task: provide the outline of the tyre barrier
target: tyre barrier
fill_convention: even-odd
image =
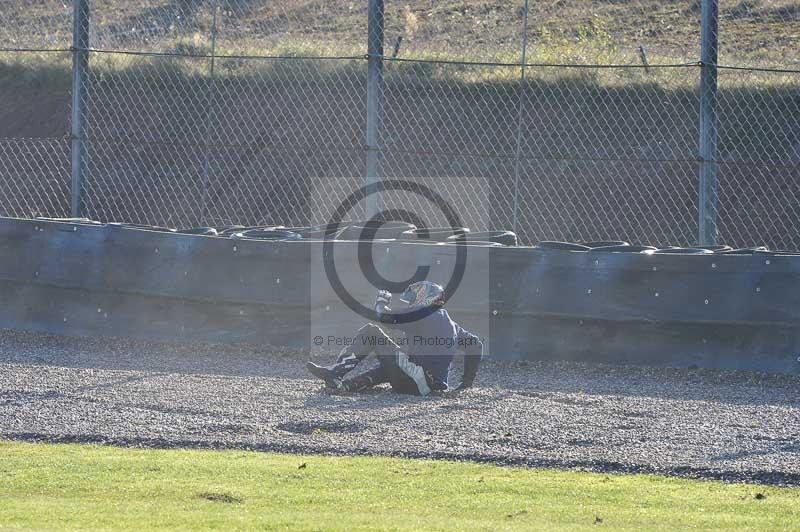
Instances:
[[[229,225],[217,227],[194,227],[177,230],[173,228],[143,224],[119,222],[104,223],[85,218],[63,218],[37,217],[36,220],[85,225],[106,225],[113,228],[128,228],[191,235],[216,236],[237,239],[248,239],[269,241],[334,239],[339,240],[399,240],[423,243],[427,240],[438,243],[484,246],[491,245],[518,246],[515,232],[504,230],[473,232],[467,227],[456,228],[446,227],[419,228],[408,222],[393,221],[355,220],[300,227],[287,227],[280,225],[246,226],[242,225]],[[726,245],[686,247],[670,246],[659,247],[633,244],[619,240],[603,240],[576,243],[557,241],[539,241],[533,248],[556,250],[626,253],[683,254],[710,254],[751,255],[759,253],[781,253],[796,255],[793,251],[772,251],[763,246],[734,249]]]
[[[446,283],[457,259],[456,245],[472,246],[466,258],[464,281],[447,305],[451,314],[486,340],[486,354],[494,358],[728,368],[790,373],[800,371],[800,252],[770,251],[763,247],[738,249],[668,248],[640,251],[633,245],[590,246],[565,242],[542,242],[534,247],[514,247],[478,238],[475,232],[470,237],[442,242],[413,242],[401,239],[382,240],[375,265],[392,280],[423,266],[433,280]],[[339,233],[343,225],[247,229],[234,239],[161,231],[135,225],[0,218],[0,315],[0,327],[45,331],[53,334],[123,336],[159,341],[189,341],[286,345],[308,349],[314,335],[347,334],[365,321],[349,310],[330,283],[323,259],[323,242],[302,235]],[[376,287],[363,276],[359,242],[342,240],[331,247],[343,282],[356,300],[371,303]]]
[[[271,241],[306,239],[330,239],[346,241],[369,240],[388,240],[429,241],[453,244],[483,245],[496,244],[507,246],[517,246],[516,233],[503,230],[471,233],[469,228],[456,228],[436,227],[428,229],[420,228],[406,222],[378,222],[370,220],[359,220],[331,224],[302,227],[287,227],[278,225],[256,226],[230,225],[218,227],[196,227],[177,230],[164,227],[112,222],[107,225],[192,235],[215,236],[237,239],[251,239]],[[100,224],[87,219],[53,219],[53,221]]]
[[[767,251],[767,248],[752,248],[733,250],[728,246],[690,247],[682,247],[672,246],[659,248],[654,246],[638,245],[632,245],[626,242],[619,244],[614,243],[614,241],[602,242],[575,243],[556,241],[543,241],[536,244],[534,248],[554,250],[588,252],[637,253],[662,255],[667,254],[689,255],[716,254],[736,254],[747,255]]]
[[[721,254],[742,255],[753,255],[762,252],[769,252],[768,248],[761,246],[756,247],[742,248],[727,250],[717,252]]]

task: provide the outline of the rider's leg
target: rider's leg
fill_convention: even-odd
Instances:
[[[378,353],[378,358],[394,391],[404,394],[416,395],[420,395],[424,396],[429,394],[431,390],[429,381],[422,366],[411,360],[407,354],[399,350],[391,352]]]
[[[373,345],[372,349],[376,354],[383,372],[382,378],[391,383],[393,389],[399,393],[418,395],[428,395],[431,390],[423,368],[413,361],[409,357],[381,328],[373,324],[369,324],[360,331],[364,338]]]
[[[328,366],[321,366],[311,362],[306,363],[308,371],[325,382],[328,387],[337,387],[340,381],[364,359],[381,344],[388,342],[394,343],[381,328],[373,324],[366,324],[359,329],[354,337],[352,344],[342,349],[339,354],[335,363]]]
[[[365,372],[353,375],[349,375],[341,381],[340,389],[351,393],[355,393],[363,391],[388,381],[386,373],[382,365],[378,365]]]
[[[375,352],[380,363],[382,357],[399,349],[398,345],[378,326],[374,324],[367,324],[361,328],[355,338],[353,349],[353,356],[357,358],[363,353]],[[390,382],[390,375],[386,370],[385,364],[381,362],[377,367],[359,374],[351,374],[341,380],[341,388],[346,391],[355,392],[363,390],[385,382]]]

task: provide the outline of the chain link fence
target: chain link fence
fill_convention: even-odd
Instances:
[[[372,0],[368,2],[291,0],[191,0],[116,2],[21,0],[0,6],[0,189],[4,198],[0,215],[62,217],[77,213],[94,219],[181,227],[203,225],[307,225],[325,222],[342,199],[369,180],[404,179],[422,182],[446,198],[472,230],[514,229],[523,243],[622,239],[641,243],[687,245],[711,239],[734,246],[765,245],[778,249],[800,249],[800,3],[787,0],[630,0],[541,2],[482,0]],[[445,224],[418,198],[386,193],[381,205],[426,213],[429,226]],[[715,79],[701,86],[701,72]]]

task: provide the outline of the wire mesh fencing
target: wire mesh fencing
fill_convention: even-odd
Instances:
[[[787,0],[671,0],[527,2],[417,0],[319,3],[306,0],[191,0],[75,3],[23,0],[0,7],[0,110],[0,188],[5,196],[0,214],[10,216],[86,216],[94,219],[180,227],[202,225],[306,225],[326,222],[347,196],[367,182],[402,179],[425,184],[452,204],[461,222],[475,230],[514,229],[526,245],[541,240],[626,240],[651,244],[691,245],[710,237],[728,245],[800,249],[800,68],[798,3]],[[383,192],[380,207],[419,212],[429,226],[449,223],[421,198],[403,193]],[[368,205],[351,213],[353,219],[371,215]]]

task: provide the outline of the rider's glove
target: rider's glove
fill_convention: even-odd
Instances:
[[[383,314],[388,307],[391,301],[392,295],[389,291],[382,290],[378,292],[375,303],[375,309],[378,314]]]

